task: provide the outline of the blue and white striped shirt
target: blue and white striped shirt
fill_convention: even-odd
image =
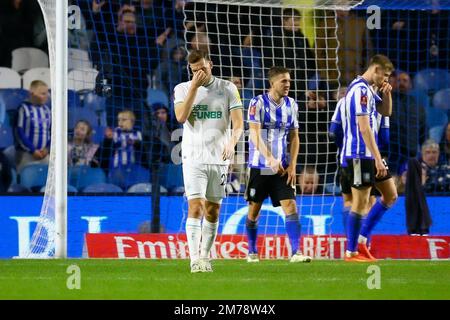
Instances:
[[[381,102],[381,98],[373,91],[367,82],[362,77],[358,77],[350,84],[345,97],[345,118],[343,119],[344,127],[344,137],[341,164],[345,163],[345,160],[350,158],[373,159],[373,155],[372,154],[365,144],[357,122],[357,116],[362,116],[367,115],[369,118],[369,123],[376,140],[378,135],[377,123],[376,104]]]
[[[37,150],[41,150],[50,147],[51,135],[51,110],[49,106],[45,105],[34,105],[30,102],[26,101],[18,108],[17,131],[17,139],[21,148],[32,153]]]
[[[289,163],[289,156],[287,148],[287,136],[290,130],[298,129],[298,106],[294,99],[286,96],[279,105],[272,99],[268,93],[256,96],[252,99],[249,105],[248,118],[248,122],[261,124],[261,135],[266,146],[270,150],[274,158],[282,162],[283,167],[287,167]],[[249,142],[249,167],[262,169],[266,168],[270,168],[268,164],[268,160],[263,157],[250,139]]]
[[[114,153],[113,156],[113,168],[128,166],[136,163],[136,155],[139,151],[135,149],[135,142],[142,142],[142,135],[139,130],[125,131],[119,128],[115,128],[113,134]]]

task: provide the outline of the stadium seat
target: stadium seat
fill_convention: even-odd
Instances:
[[[429,138],[434,140],[436,142],[440,142],[444,130],[444,126],[440,125],[432,127],[429,130]]]
[[[18,72],[23,72],[26,70],[36,68],[49,68],[49,59],[47,54],[43,51],[39,49],[35,48],[26,47],[22,47],[12,51],[12,68]]]
[[[11,146],[7,147],[3,150],[3,154],[5,155],[8,160],[10,165],[13,167],[15,167],[15,162],[16,150],[14,145],[9,145]]]
[[[94,143],[101,144],[104,138],[104,134],[105,132],[106,126],[99,126],[95,127],[95,125],[92,130],[92,140]]]
[[[157,89],[148,88],[147,91],[147,105],[150,106],[156,103],[160,103],[166,106],[169,106],[169,99],[167,95],[164,91]]]
[[[88,166],[75,166],[69,168],[69,184],[73,186],[79,190],[82,190],[89,185],[97,184],[106,182],[106,176],[104,172],[101,168],[92,168]]]
[[[0,149],[3,149],[8,147],[14,144],[14,139],[13,130],[11,127],[7,126],[0,126]]]
[[[183,180],[182,167],[181,165],[169,164],[161,164],[160,169],[160,184],[166,188],[170,190],[184,185]]]
[[[414,87],[416,90],[420,90],[424,91],[428,93],[437,91],[448,87],[448,84],[450,80],[450,75],[448,71],[443,69],[425,69],[420,71],[415,75],[414,80]]]
[[[127,191],[127,193],[151,193],[152,191],[152,184],[150,183],[139,183],[130,187]],[[162,186],[160,186],[160,193],[167,193],[167,189]]]
[[[23,81],[23,88],[25,89],[29,89],[32,81],[36,80],[40,80],[45,82],[50,89],[51,87],[51,82],[50,69],[48,68],[33,68],[35,69],[30,69],[24,73],[22,77]]]
[[[46,184],[47,177],[48,165],[44,164],[32,164],[34,163],[24,166],[19,174],[20,180],[20,185],[21,185],[32,190],[40,190],[40,188]]]
[[[72,48],[68,48],[68,70],[78,69],[81,70],[88,69],[92,69],[92,62],[90,61],[89,54],[87,51],[79,49]]]
[[[12,183],[9,187],[7,191],[9,193],[30,193],[31,191],[30,189],[21,185],[16,183]]]
[[[116,168],[111,170],[109,176],[109,182],[119,186],[125,189],[133,185],[140,183],[145,183],[149,182],[151,178],[149,170],[142,167],[138,165],[134,165],[129,167],[123,168]]]
[[[67,96],[68,102],[68,108],[77,108],[81,107],[81,102],[80,97],[77,92],[72,90],[68,90]]]
[[[0,100],[2,100],[3,101],[5,105],[6,111],[11,110],[16,110],[21,104],[24,100],[28,99],[29,95],[28,91],[24,89],[0,89]]]
[[[124,191],[118,186],[113,184],[107,183],[97,183],[99,184],[94,184],[90,185],[83,189],[83,192],[88,193],[121,193]]]
[[[436,108],[432,107],[427,107],[426,110],[427,124],[428,128],[439,126],[443,127],[448,121],[448,117],[446,113],[446,112],[441,109]]]
[[[1,67],[0,68],[0,89],[21,88],[22,86],[21,84],[22,80],[20,75],[14,70],[9,68]]]
[[[80,70],[76,69],[69,71],[68,76],[68,89],[78,91],[87,91],[85,90],[91,91],[95,89],[96,79],[98,72],[96,69],[90,68],[92,69],[88,69]]]
[[[79,120],[84,120],[88,121],[91,125],[93,127],[95,127],[99,125],[99,120],[97,115],[96,112],[90,109],[82,108],[83,107],[80,107],[76,108],[69,108],[68,111],[68,128],[69,130],[73,130],[76,124]]]
[[[415,98],[417,104],[422,106],[425,108],[429,107],[430,105],[430,99],[425,91],[419,90],[413,90],[409,91],[408,95],[414,97],[414,100]]]
[[[77,193],[78,192],[77,188],[73,187],[75,186],[67,185],[67,192]],[[45,190],[46,186],[44,185],[40,190],[40,192],[45,192]]]
[[[5,124],[6,118],[6,107],[4,102],[2,98],[0,96],[0,128]]]
[[[450,110],[450,87],[446,89],[440,90],[434,94],[433,99],[433,106],[436,108],[444,110]]]
[[[106,107],[106,98],[97,95],[93,92],[87,92],[83,97],[83,107],[88,108],[95,111],[104,111]]]

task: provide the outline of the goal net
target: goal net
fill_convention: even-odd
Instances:
[[[175,257],[186,257],[184,232],[188,204],[184,196],[180,160],[181,130],[174,117],[172,97],[174,85],[190,79],[191,75],[185,59],[190,49],[196,48],[208,51],[212,59],[214,76],[232,81],[239,88],[246,118],[249,100],[268,90],[267,70],[274,65],[282,65],[291,69],[292,81],[290,95],[299,104],[300,153],[298,159],[296,190],[305,253],[318,257],[337,257],[330,250],[343,250],[343,246],[333,247],[330,241],[343,244],[345,239],[341,213],[342,203],[337,179],[336,146],[328,139],[328,129],[337,101],[351,80],[364,70],[371,55],[382,52],[392,59],[396,68],[406,72],[413,78],[423,69],[431,68],[448,70],[448,21],[432,15],[433,6],[411,1],[395,5],[384,0],[381,4],[381,28],[377,29],[375,16],[370,30],[368,7],[376,1],[327,0],[281,1],[202,1],[113,1],[99,2],[73,0],[68,3],[79,8],[79,27],[69,31],[68,90],[69,143],[68,164],[69,215],[68,220],[69,256],[80,256],[86,233],[141,233],[158,232],[178,235],[169,239],[178,240]],[[388,151],[393,170],[401,175],[405,159],[417,155],[420,146],[428,136],[440,140],[447,111],[431,105],[435,94],[445,87],[426,87],[426,83],[414,80],[414,89],[407,95],[421,103],[411,104],[411,110],[400,110],[391,122],[391,143]],[[237,147],[237,154],[230,169],[219,221],[219,234],[224,242],[217,241],[216,256],[244,257],[246,248],[245,224],[248,208],[244,198],[248,152],[248,125]],[[46,188],[39,221],[32,237],[29,257],[51,257],[55,253],[55,144],[58,138],[52,129],[52,143]],[[290,247],[285,238],[284,214],[268,200],[263,206],[259,220],[260,250],[266,258],[279,258],[288,256]],[[55,0],[39,0],[47,29],[52,86],[56,75],[55,64]],[[404,228],[404,210],[401,206],[379,224],[380,233],[400,233]],[[76,145],[77,128],[88,122],[90,146],[95,145],[92,158],[83,158]],[[432,38],[410,44],[411,34],[402,34],[402,23],[415,33],[425,29]],[[402,128],[403,117],[411,113],[407,131]],[[446,191],[445,186],[435,184],[429,192]],[[317,237],[327,238],[328,244],[321,249]],[[133,122],[130,131],[120,124],[124,120]],[[448,17],[448,7],[441,6],[441,17]],[[242,245],[242,250],[230,250],[230,241],[235,248]],[[95,213],[79,213],[90,211],[82,206],[90,206]],[[424,15],[411,8],[428,10]],[[405,140],[412,146],[405,151]]]

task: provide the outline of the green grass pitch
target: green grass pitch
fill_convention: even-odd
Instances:
[[[247,299],[257,300],[262,299],[287,300],[314,299],[450,299],[450,261],[381,261],[375,264],[380,268],[380,289],[368,289],[367,285],[368,279],[372,274],[367,273],[369,264],[351,264],[340,261],[314,261],[309,264],[295,264],[284,261],[262,261],[257,264],[249,264],[242,260],[217,260],[213,262],[214,273],[191,274],[186,260],[93,260],[0,260],[0,299],[156,299],[160,300],[183,299],[221,300],[226,299],[236,300]],[[67,288],[68,275],[67,270],[70,265],[78,265],[80,272],[81,289],[72,291]]]

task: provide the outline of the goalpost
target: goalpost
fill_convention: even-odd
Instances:
[[[128,94],[127,90],[136,84],[136,69],[150,69],[149,74],[142,76],[137,84],[152,89],[164,90],[170,101],[171,90],[182,78],[182,72],[168,63],[164,72],[158,72],[157,66],[167,61],[176,46],[182,46],[185,51],[195,46],[209,49],[214,65],[213,74],[240,84],[245,115],[250,99],[268,89],[266,72],[275,62],[287,63],[293,71],[290,96],[296,99],[300,108],[299,114],[301,142],[298,175],[306,166],[315,169],[319,177],[318,190],[315,195],[298,197],[297,202],[302,221],[302,236],[321,235],[325,237],[336,233],[331,227],[340,216],[334,216],[338,195],[335,183],[336,164],[334,147],[327,137],[328,126],[340,86],[348,83],[337,64],[346,62],[338,59],[339,37],[338,11],[348,11],[365,2],[361,0],[262,0],[258,1],[242,0],[187,0],[184,10],[183,30],[172,30],[184,36],[174,39],[168,37],[164,45],[154,48],[148,39],[156,40],[154,34],[157,27],[166,27],[171,15],[159,15],[158,7],[153,8],[155,17],[147,17],[138,12],[138,1],[130,1],[127,9],[136,15],[136,23],[147,31],[133,42],[123,41],[124,37],[117,32],[119,15],[117,3],[106,1],[104,6],[94,10],[90,7],[83,12],[93,34],[88,50],[92,64],[103,77],[102,94],[95,89],[91,92],[102,96],[97,100],[108,99],[107,119],[114,121],[107,126],[114,126],[118,111],[134,109],[141,124],[145,122],[145,98],[141,92]],[[50,161],[44,198],[38,223],[32,237],[28,258],[66,258],[68,253],[67,190],[68,83],[67,42],[67,1],[51,0],[37,0],[41,6],[47,30],[51,73],[53,106]],[[227,186],[228,197],[223,201],[219,224],[219,234],[235,239],[244,239],[247,206],[243,197],[247,156],[245,138],[238,144],[237,161],[230,172],[233,179]],[[168,228],[167,233],[183,235],[187,208],[186,201],[179,207],[181,192],[172,192],[161,207],[161,223]],[[275,209],[269,203],[264,205],[259,222],[260,235],[284,236],[284,217],[281,210]],[[419,56],[412,58],[389,47],[397,41],[393,35],[387,33],[377,38],[379,48],[386,49],[382,51],[404,67],[414,66],[410,71],[412,75],[424,67]],[[284,8],[296,8],[302,13],[301,28],[306,40],[306,47],[293,36],[283,37],[282,24]],[[411,1],[409,8],[382,0],[387,8],[410,10],[405,19],[428,22],[432,19],[413,15],[411,8],[424,8],[420,1]],[[399,142],[389,152],[400,153],[401,146]],[[399,227],[402,218],[398,212],[394,223]],[[291,53],[296,50],[303,59],[294,59]],[[72,0],[74,4],[87,3],[91,6],[91,1]],[[386,226],[392,222],[388,216],[382,223]],[[103,123],[96,128],[103,131],[107,125]],[[314,59],[308,58],[308,49],[312,52]],[[168,199],[172,196],[177,201],[175,205]],[[165,8],[174,18],[175,12]],[[389,16],[388,24],[396,20]],[[168,104],[169,113],[174,109]],[[123,232],[118,228],[111,232]],[[132,3],[136,9],[130,9]]]
[[[51,147],[48,173],[44,197],[38,224],[33,234],[27,258],[67,258],[67,111],[67,71],[68,5],[67,1],[47,0],[37,0],[42,10],[46,28],[49,50],[52,90],[51,95],[53,103],[52,114]]]

